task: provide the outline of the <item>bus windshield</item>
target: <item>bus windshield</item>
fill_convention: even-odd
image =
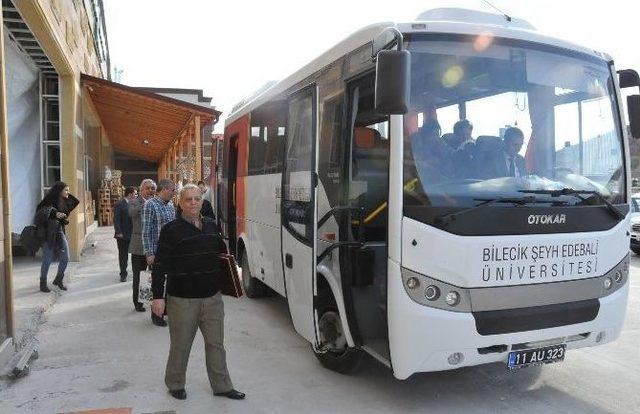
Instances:
[[[551,204],[552,190],[568,189],[598,193],[609,203],[623,203],[625,199],[625,179],[622,138],[611,68],[605,60],[557,48],[511,40],[493,38],[489,35],[460,39],[414,36],[406,44],[411,54],[411,109],[404,117],[404,211],[420,208],[469,208],[492,199],[503,199],[527,196],[548,206],[589,204],[581,197],[554,194]],[[505,203],[500,206],[517,205]]]

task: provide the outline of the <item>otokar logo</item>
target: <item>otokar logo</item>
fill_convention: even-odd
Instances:
[[[567,221],[567,216],[564,214],[529,214],[529,217],[527,219],[527,223],[532,224],[565,224]]]
[[[566,224],[566,214],[555,214],[541,215],[533,214],[528,216],[528,225],[537,225]]]

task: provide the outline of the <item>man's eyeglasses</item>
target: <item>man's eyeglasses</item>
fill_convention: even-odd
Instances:
[[[193,196],[195,197],[184,197],[184,199],[183,200],[187,202],[191,202],[195,201],[198,202],[202,201],[202,197],[198,196]]]

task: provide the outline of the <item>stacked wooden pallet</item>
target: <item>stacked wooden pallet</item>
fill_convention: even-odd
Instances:
[[[111,199],[111,192],[110,188],[104,185],[105,184],[103,181],[103,187],[98,190],[99,225],[104,226],[109,226],[113,225],[113,205]]]
[[[112,170],[111,179],[102,179],[101,187],[98,191],[98,209],[99,225],[104,226],[109,226],[113,225],[113,217],[114,205],[124,196],[124,188],[121,183],[121,172],[118,170]]]
[[[112,206],[120,200],[123,196],[124,192],[124,188],[121,184],[120,177],[116,178],[112,178],[108,184],[110,190],[111,198],[111,204]]]
[[[86,226],[92,225],[95,220],[95,204],[92,195],[91,191],[85,191],[85,214]]]

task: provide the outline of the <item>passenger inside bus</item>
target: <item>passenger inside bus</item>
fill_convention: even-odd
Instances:
[[[494,153],[493,159],[488,162],[483,166],[479,165],[480,168],[484,167],[484,178],[509,177],[521,177],[527,175],[524,158],[519,153],[523,145],[524,139],[524,134],[518,127],[510,127],[505,131],[500,150]]]
[[[472,136],[473,126],[471,122],[465,118],[456,122],[453,127],[453,133],[444,134],[442,138],[454,151],[452,155],[453,173],[456,178],[470,178],[474,176],[475,172],[475,166],[474,162],[475,156],[475,142]]]
[[[452,163],[454,151],[441,137],[441,130],[438,121],[431,119],[424,121],[423,125],[410,137],[415,167],[422,182],[440,182],[445,180],[454,176],[454,166]]]
[[[472,136],[473,126],[471,122],[467,119],[463,119],[456,122],[453,127],[453,133],[448,133],[443,135],[443,140],[448,144],[455,150],[457,150],[474,143]]]

